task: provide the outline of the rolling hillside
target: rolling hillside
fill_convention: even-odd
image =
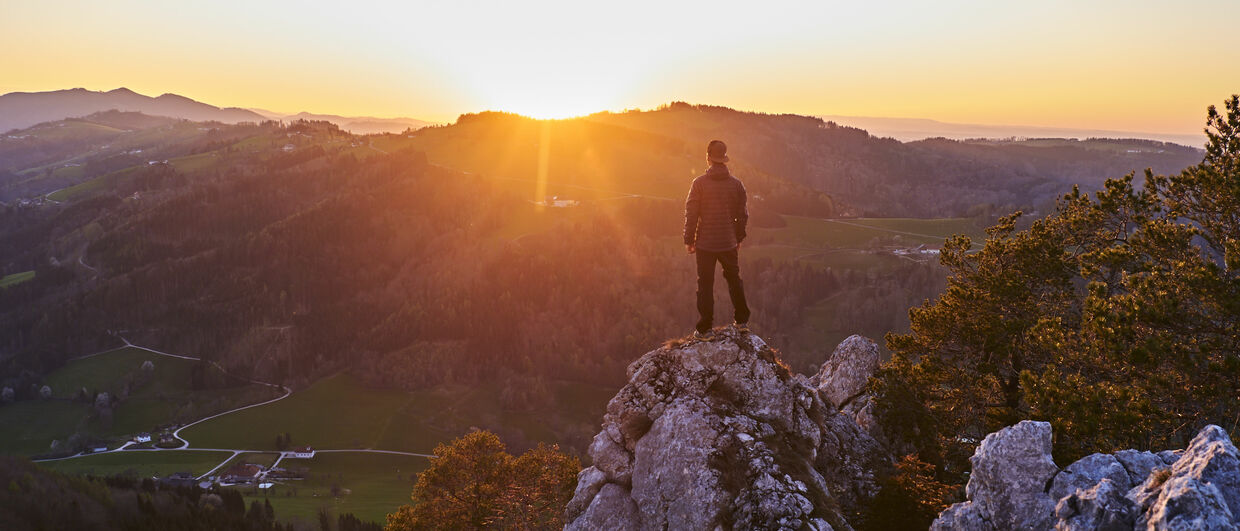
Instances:
[[[213,121],[225,123],[258,122],[265,120],[262,116],[246,109],[217,107],[174,94],[164,94],[157,97],[145,96],[123,87],[108,91],[91,91],[81,88],[34,93],[16,92],[0,95],[0,132],[25,128],[39,123],[84,116],[109,110],[134,111],[150,115],[198,121]]]
[[[352,135],[327,122],[204,124],[116,111],[34,126],[0,145],[10,200],[0,207],[0,274],[9,280],[0,293],[0,380],[14,390],[15,402],[0,407],[0,416],[13,429],[8,451],[32,454],[77,431],[105,439],[158,418],[184,418],[188,400],[200,411],[215,399],[163,391],[173,405],[144,408],[140,392],[114,410],[112,427],[98,426],[88,405],[63,396],[74,355],[116,346],[115,329],[144,344],[217,362],[231,373],[287,384],[311,397],[328,376],[342,374],[362,388],[384,390],[375,408],[389,413],[342,412],[360,424],[333,442],[424,449],[470,426],[424,418],[422,412],[457,396],[468,418],[523,440],[554,440],[584,449],[580,422],[541,418],[552,404],[579,402],[590,412],[603,406],[598,390],[612,388],[634,354],[685,332],[693,321],[693,269],[680,241],[683,190],[703,166],[700,140],[718,134],[732,140],[733,166],[750,190],[751,229],[741,257],[756,326],[798,371],[819,364],[828,348],[852,332],[876,337],[907,326],[906,308],[940,292],[944,274],[935,261],[937,244],[956,232],[979,238],[992,217],[1067,191],[1072,181],[1149,160],[1190,156],[1167,146],[1126,141],[928,142],[902,144],[806,117],[773,116],[675,104],[662,110],[547,122],[494,112],[464,116],[453,125],[423,128],[407,134]],[[226,442],[241,433],[264,445],[274,437],[253,428],[274,422],[256,411],[192,428],[240,424],[200,436]],[[278,415],[296,433],[315,434],[314,405]],[[21,427],[37,416],[60,419],[38,434]],[[20,140],[43,146],[39,152],[6,145]],[[44,384],[57,394],[48,401],[37,394]],[[840,216],[874,211],[883,216]]]

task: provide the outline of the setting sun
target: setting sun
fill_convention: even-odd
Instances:
[[[515,79],[505,83],[494,81],[482,82],[486,108],[514,113],[538,119],[560,119],[586,115],[603,110],[615,109],[616,103],[612,87],[605,83],[593,82],[589,79],[578,79],[561,78],[545,81]]]
[[[0,0],[0,211],[0,487],[0,529],[100,529],[416,531],[427,529],[1025,529],[1240,528],[1240,399],[1240,247],[1240,129],[1240,50],[1230,23],[1238,0],[1048,2],[765,0],[583,2],[579,0],[300,0]]]

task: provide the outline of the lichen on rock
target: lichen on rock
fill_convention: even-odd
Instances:
[[[594,464],[580,473],[577,491],[565,511],[566,529],[853,529],[848,521],[877,491],[875,471],[891,464],[878,442],[821,394],[823,389],[838,389],[855,397],[869,376],[863,369],[822,371],[813,379],[792,372],[757,335],[724,328],[712,340],[675,342],[643,355],[628,367],[629,381],[608,404],[602,428],[588,449]],[[833,388],[823,374],[847,374],[850,382]],[[857,347],[870,340],[849,338]],[[871,372],[876,363],[862,362]]]
[[[1000,530],[1013,529],[1077,531],[1094,530],[1240,530],[1240,455],[1224,430],[1212,425],[1204,427],[1184,450],[1158,452],[1124,450],[1111,454],[1092,454],[1058,471],[1050,456],[1050,424],[1024,421],[989,435],[971,458],[973,469],[967,489],[968,501],[949,506],[931,526],[936,530]],[[1053,500],[1053,510],[1047,510],[1047,500]]]

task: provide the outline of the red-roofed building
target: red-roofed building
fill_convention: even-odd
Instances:
[[[222,474],[222,483],[246,483],[251,482],[263,471],[263,467],[259,465],[247,463],[243,463],[232,466]]]

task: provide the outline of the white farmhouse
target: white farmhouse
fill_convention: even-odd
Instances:
[[[315,452],[311,446],[304,446],[295,448],[290,452],[285,453],[287,458],[296,458],[309,459],[314,457]]]

